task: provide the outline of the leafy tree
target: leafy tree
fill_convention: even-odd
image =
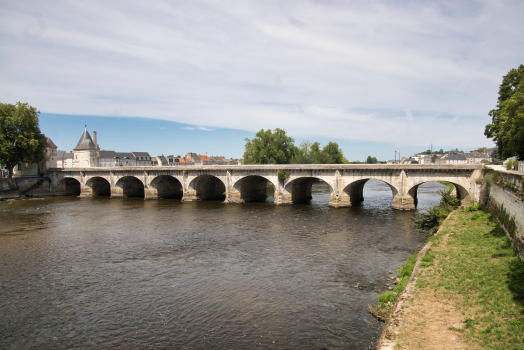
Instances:
[[[0,103],[0,165],[7,167],[10,179],[13,174],[13,169],[17,164],[26,163],[39,163],[45,160],[45,148],[47,143],[46,138],[41,132],[39,126],[38,115],[41,113],[27,103],[22,103],[18,102],[17,105]]]
[[[294,139],[286,135],[286,131],[282,129],[277,128],[272,131],[270,129],[266,130],[262,129],[256,134],[256,137],[251,140],[247,138],[245,140],[246,142],[244,156],[244,164],[289,164],[295,152]]]
[[[524,65],[521,64],[518,69],[511,69],[504,77],[499,89],[499,94],[497,108],[490,111],[489,114],[492,118],[492,123],[487,125],[484,133],[488,138],[492,138],[496,144],[501,157],[506,158],[517,156],[519,160],[524,160]]]
[[[334,142],[330,142],[323,148],[322,153],[324,154],[325,160],[325,164],[342,164],[344,159],[343,151],[339,148],[338,144]]]
[[[375,157],[368,156],[365,163],[370,164],[377,164],[378,162],[377,158]]]

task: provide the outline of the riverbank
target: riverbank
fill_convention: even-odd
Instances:
[[[382,343],[378,349],[523,349],[524,342],[524,264],[519,258],[504,231],[494,222],[490,213],[482,211],[472,211],[456,210],[442,225],[439,234],[428,239],[431,244],[420,264],[421,269],[418,275],[412,295],[404,303],[400,303],[395,313],[402,312],[402,317],[393,319],[384,333]]]

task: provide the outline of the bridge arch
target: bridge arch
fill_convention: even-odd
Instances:
[[[196,200],[224,199],[225,197],[226,187],[223,181],[219,178],[213,175],[204,174],[196,177],[189,183],[188,188],[188,192],[193,194],[196,196]]]
[[[471,201],[471,197],[469,191],[463,186],[455,182],[451,181],[445,180],[446,181],[453,184],[455,187],[455,193],[461,204],[469,204]],[[423,181],[418,182],[414,185],[408,190],[408,193],[413,199],[416,206],[418,202],[418,190],[419,186],[425,183],[434,182],[439,182],[439,180],[429,180]]]
[[[365,184],[370,180],[374,180],[382,182],[389,186],[392,192],[392,198],[395,198],[399,193],[398,189],[393,185],[387,181],[383,179],[371,177],[369,178],[365,178],[354,181],[346,185],[342,191],[344,196],[348,196],[349,205],[354,205],[360,203],[364,200],[364,196],[363,192]]]
[[[150,183],[151,189],[148,189],[148,191],[156,191],[156,198],[182,198],[183,194],[183,187],[180,181],[176,177],[169,175],[159,175],[153,179]]]
[[[285,184],[284,189],[290,196],[290,202],[294,204],[303,203],[308,203],[312,198],[312,186],[314,182],[320,180],[328,185],[331,193],[333,192],[333,188],[331,184],[320,177],[310,176],[304,176],[302,177],[296,177],[289,181]]]
[[[88,179],[85,184],[84,188],[82,189],[83,195],[87,192],[91,192],[85,195],[100,196],[111,196],[111,186],[109,181],[103,177],[95,176]]]
[[[62,195],[80,195],[81,193],[81,183],[76,178],[72,177],[64,177],[59,181],[57,186],[55,192],[59,193]]]
[[[145,187],[143,182],[137,177],[128,175],[129,176],[124,176],[119,179],[115,184],[115,188],[112,192],[112,196],[123,196],[124,198],[131,197],[144,197],[145,193]]]
[[[264,176],[260,175],[249,175],[240,179],[234,183],[233,187],[234,193],[229,193],[228,198],[230,202],[234,202],[233,196],[240,196],[236,201],[241,202],[251,202],[264,201],[268,198],[267,191],[267,187],[268,183],[272,184],[274,189],[276,187],[271,180]]]

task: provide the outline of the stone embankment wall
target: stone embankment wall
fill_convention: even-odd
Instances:
[[[491,213],[496,221],[505,229],[506,233],[511,240],[514,246],[518,251],[519,256],[524,262],[524,177],[516,174],[494,171],[490,171],[484,176],[480,201],[483,207],[487,208]]]
[[[23,177],[19,178],[0,178],[0,200],[11,199],[15,199],[27,197],[31,197],[50,196],[55,195],[51,190],[51,179],[47,177]]]

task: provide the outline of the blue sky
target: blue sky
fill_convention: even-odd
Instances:
[[[149,151],[152,155],[193,152],[241,157],[245,137],[251,137],[262,128],[283,128],[298,141],[339,142],[349,160],[364,159],[370,154],[384,160],[393,158],[395,149],[406,155],[429,147],[469,149],[493,145],[482,133],[490,118],[487,113],[496,106],[498,87],[504,74],[524,61],[524,2],[518,0],[420,1],[406,0],[384,1],[196,1],[184,2],[160,1],[21,1],[0,3],[0,103],[27,102],[41,110],[41,130],[52,138],[59,148],[69,150],[75,146],[87,121],[89,131],[98,130],[101,149]]]

